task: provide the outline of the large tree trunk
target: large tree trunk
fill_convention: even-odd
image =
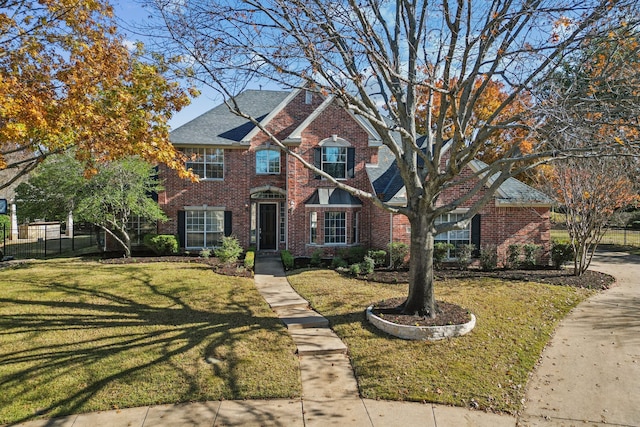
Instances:
[[[417,215],[414,219],[410,221],[411,225],[410,259],[409,282],[409,288],[408,297],[404,305],[403,313],[410,314],[417,314],[434,318],[436,317],[436,308],[433,283],[434,277],[434,268],[433,261],[434,241],[433,228],[431,222],[425,216]]]

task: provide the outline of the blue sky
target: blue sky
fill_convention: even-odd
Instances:
[[[149,13],[135,0],[117,0],[112,2],[116,16],[123,32],[129,41],[133,42],[138,41],[146,42],[143,37],[134,33],[131,29],[134,28],[136,23],[142,23],[148,19]],[[192,99],[192,103],[181,111],[175,114],[173,118],[169,121],[169,125],[174,129],[202,114],[221,103],[222,99],[216,92],[211,89],[203,88],[198,88],[203,92],[198,98]]]

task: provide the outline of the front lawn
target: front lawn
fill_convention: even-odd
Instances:
[[[41,416],[52,417],[73,413],[166,403],[226,399],[296,397],[301,393],[295,347],[285,328],[258,293],[250,279],[217,275],[204,265],[169,263],[106,265],[97,262],[76,260],[55,260],[25,264],[0,271],[0,425]]]
[[[520,409],[527,379],[557,323],[573,307],[593,292],[584,289],[518,281],[503,281],[491,278],[446,279],[436,283],[436,298],[465,307],[477,316],[477,325],[470,334],[459,338],[434,343],[407,341],[391,337],[377,330],[366,321],[364,310],[368,305],[386,298],[406,297],[407,284],[381,284],[346,278],[330,270],[295,271],[288,276],[292,285],[318,311],[329,319],[332,328],[347,344],[362,396],[374,399],[424,401],[513,413]]]

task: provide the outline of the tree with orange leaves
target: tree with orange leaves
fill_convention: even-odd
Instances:
[[[162,162],[188,175],[180,156],[169,142],[167,120],[189,102],[188,96],[176,83],[168,81],[163,75],[163,66],[143,61],[141,46],[132,53],[116,31],[111,8],[106,1],[70,0],[16,0],[3,3],[0,13],[0,169],[15,168],[16,172],[5,182],[0,182],[0,188],[4,188],[33,169],[47,156],[74,147],[77,158],[84,163],[87,175],[94,173],[96,162],[108,161],[136,154],[151,162]]]
[[[478,150],[478,158],[489,164],[501,158],[515,146],[525,155],[531,153],[535,142],[526,124],[530,119],[528,115],[532,107],[531,97],[527,91],[518,94],[517,99],[512,102],[505,108],[503,105],[510,95],[506,89],[504,84],[494,79],[480,77],[475,80],[470,97],[476,97],[471,113],[468,119],[466,136],[472,138],[471,131],[485,123],[493,123],[494,132],[483,142],[483,147]],[[440,113],[443,97],[436,95],[444,86],[441,80],[434,85],[422,85],[417,90],[417,98],[416,126],[419,133],[426,133],[427,113],[436,118]],[[459,109],[460,100],[466,88],[454,79],[449,84],[447,109],[444,113],[445,137],[453,137],[456,113]],[[514,117],[518,117],[518,126],[513,125]],[[430,111],[425,107],[430,105]]]

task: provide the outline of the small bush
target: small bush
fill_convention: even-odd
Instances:
[[[391,268],[395,269],[399,268],[404,265],[407,256],[409,252],[409,248],[408,245],[402,242],[393,242],[388,245],[388,247],[391,260]]]
[[[143,237],[143,244],[153,252],[157,255],[168,255],[173,254],[178,252],[179,245],[177,238],[173,235],[168,235],[148,234]]]
[[[244,267],[249,270],[253,270],[255,263],[255,252],[253,251],[249,251],[245,253],[244,263]]]
[[[481,248],[480,253],[480,263],[482,270],[487,271],[496,270],[498,261],[497,250],[497,245],[486,245]]]
[[[360,263],[361,269],[362,274],[372,274],[374,271],[375,266],[375,262],[374,259],[368,256],[365,256],[362,262]]]
[[[209,249],[205,248],[199,251],[199,257],[203,258],[204,259],[209,259],[212,253],[213,252]]]
[[[290,270],[294,265],[294,258],[290,251],[286,250],[282,250],[280,253],[282,262],[285,269],[286,270]]]
[[[532,268],[536,266],[537,262],[538,253],[542,250],[540,245],[528,243],[528,244],[523,245],[524,258],[523,263],[524,268]]]
[[[364,257],[366,254],[366,249],[361,246],[354,246],[347,248],[342,248],[338,250],[337,255],[338,256],[343,259],[349,264],[359,263],[363,261]]]
[[[572,246],[570,242],[566,241],[553,241],[551,251],[551,258],[553,266],[557,269],[561,269],[564,264],[574,259],[574,251]]]
[[[361,274],[361,267],[359,263],[355,263],[357,264],[352,264],[349,268],[350,275],[357,276]]]
[[[386,251],[382,250],[372,250],[368,251],[367,256],[373,259],[374,261],[375,266],[380,267],[384,266],[386,263],[386,258],[387,254]]]
[[[457,263],[458,267],[462,270],[467,270],[472,260],[472,255],[476,248],[474,244],[463,244],[458,247],[456,251],[457,257]]]
[[[438,242],[434,244],[434,251],[433,258],[434,264],[436,268],[443,268],[443,263],[449,252],[449,250],[453,250],[455,248],[453,244],[449,243]]]
[[[9,215],[1,214],[0,215],[0,240],[4,240],[4,239],[9,237],[11,233],[11,220]]]
[[[322,264],[322,260],[323,252],[321,249],[318,249],[314,250],[310,259],[309,265],[312,267],[320,267]]]
[[[341,257],[337,256],[332,259],[331,266],[331,268],[336,270],[340,268],[344,268],[349,266],[348,262]]]
[[[214,252],[217,258],[219,258],[222,262],[227,263],[233,263],[237,261],[243,251],[239,243],[237,238],[232,236],[226,236],[222,238],[222,243],[220,247],[216,248]]]
[[[516,269],[520,267],[521,262],[520,257],[521,257],[522,249],[521,245],[517,244],[510,244],[507,249],[507,258],[505,267],[509,269]]]

